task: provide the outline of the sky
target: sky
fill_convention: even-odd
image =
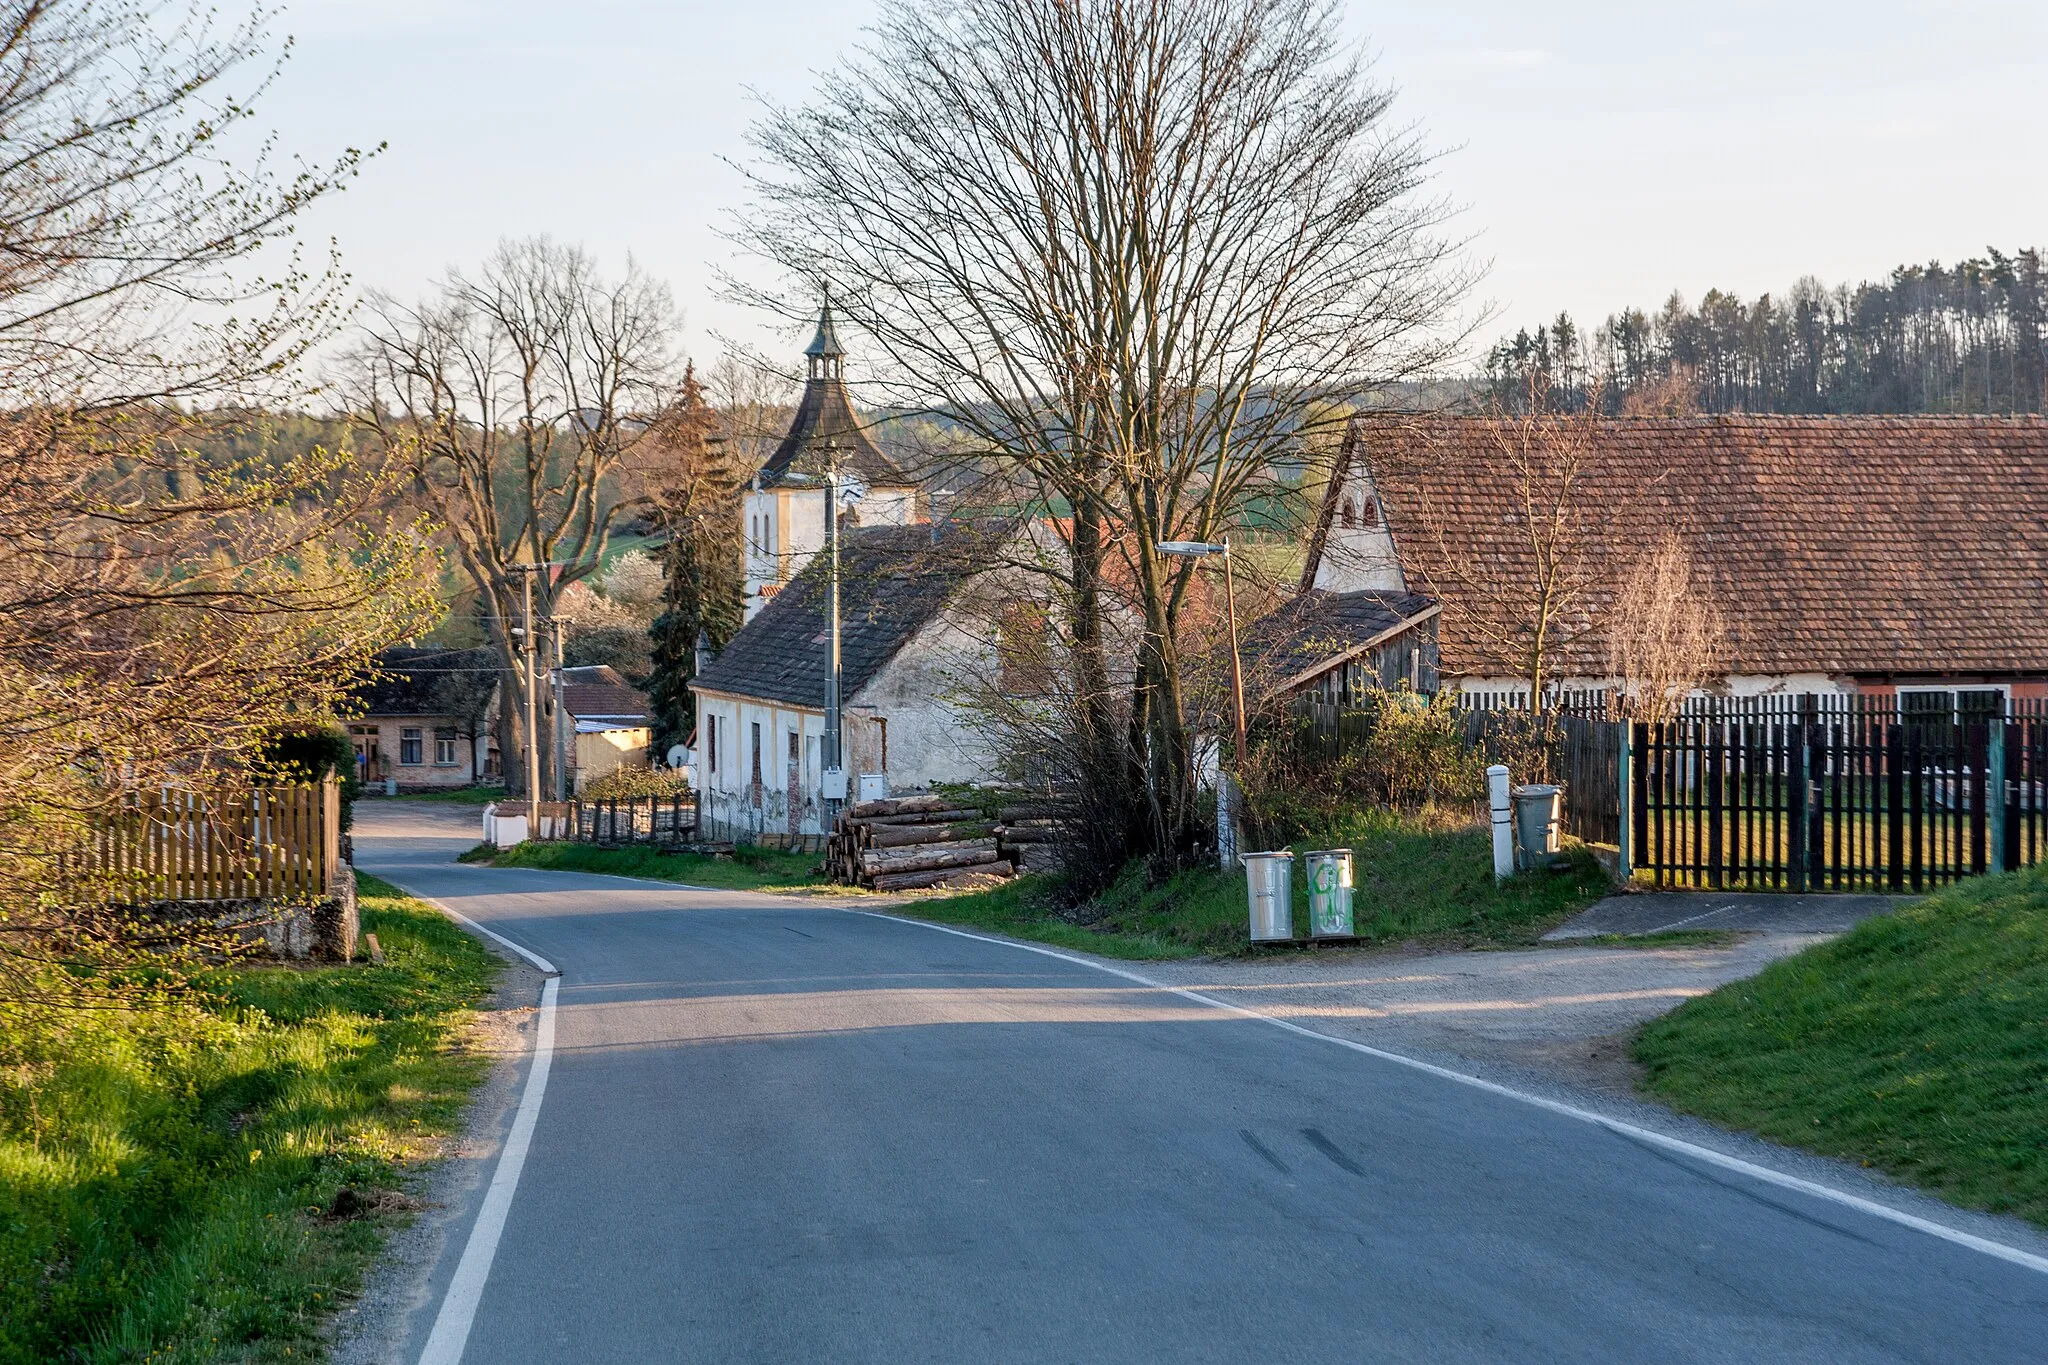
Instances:
[[[2041,0],[1720,0],[1712,5],[1643,0],[1473,0],[1392,5],[1347,2],[1346,32],[1374,56],[1374,75],[1399,91],[1394,112],[1441,152],[1434,189],[1460,206],[1454,228],[1487,271],[1474,302],[1493,309],[1481,340],[1569,311],[1582,321],[1716,287],[1753,297],[1812,274],[1831,284],[1880,276],[1896,264],[2048,244],[2048,8]],[[717,298],[713,267],[734,260],[721,229],[747,202],[739,171],[758,97],[801,102],[814,77],[855,44],[874,10],[868,0],[725,0],[293,0],[274,26],[293,37],[293,58],[258,113],[286,149],[316,162],[348,146],[388,145],[344,196],[316,207],[301,232],[336,239],[357,286],[415,298],[450,267],[474,267],[501,238],[545,234],[583,245],[613,267],[630,255],[675,290],[690,355],[708,363],[726,344],[777,345],[771,323]]]

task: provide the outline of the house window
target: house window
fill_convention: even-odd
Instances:
[[[403,727],[401,732],[399,761],[401,765],[420,765],[423,761],[423,730],[418,727]]]
[[[799,732],[793,728],[787,732],[787,757],[791,768],[795,768],[800,762],[800,739]]]
[[[1351,499],[1347,498],[1342,502],[1340,517],[1340,525],[1345,528],[1355,528],[1358,524],[1358,514],[1356,505]]]
[[[886,719],[877,717],[875,722],[879,732],[880,768],[882,772],[886,773],[889,767],[888,756],[888,723]]]
[[[454,727],[436,727],[435,732],[435,765],[440,766],[454,766],[458,764],[458,730]]]
[[[750,723],[751,783],[758,787],[762,782],[762,757],[761,726],[758,721]]]

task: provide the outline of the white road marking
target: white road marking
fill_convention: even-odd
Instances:
[[[844,907],[850,912],[1034,953],[1094,969],[1147,987],[1268,1024],[1300,1036],[1328,1043],[1596,1126],[1766,1183],[1841,1205],[2039,1273],[2048,1274],[2048,1258],[1969,1233],[1852,1193],[1786,1173],[1624,1121],[1410,1057],[1321,1032],[1196,991],[1155,981],[1138,973],[1052,949],[875,911]]]
[[[515,1116],[470,1234],[419,1359],[419,1365],[459,1365],[463,1354],[531,1143],[551,1067],[560,972],[550,961],[435,899],[406,892],[515,953],[549,975],[543,985],[538,1016],[534,1056]]]

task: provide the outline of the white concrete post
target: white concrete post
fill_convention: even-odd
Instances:
[[[1507,880],[1514,872],[1514,852],[1509,769],[1503,765],[1492,765],[1486,771],[1491,819],[1494,872],[1497,882]]]

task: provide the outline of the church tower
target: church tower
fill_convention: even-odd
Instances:
[[[879,450],[855,413],[843,376],[844,350],[837,336],[829,296],[821,311],[816,335],[806,349],[807,375],[804,392],[787,434],[750,484],[744,503],[746,546],[745,619],[750,622],[770,598],[823,548],[825,537],[825,474],[835,457],[842,488],[842,505],[857,493],[857,500],[842,513],[842,525],[907,525],[919,520],[916,484]]]

